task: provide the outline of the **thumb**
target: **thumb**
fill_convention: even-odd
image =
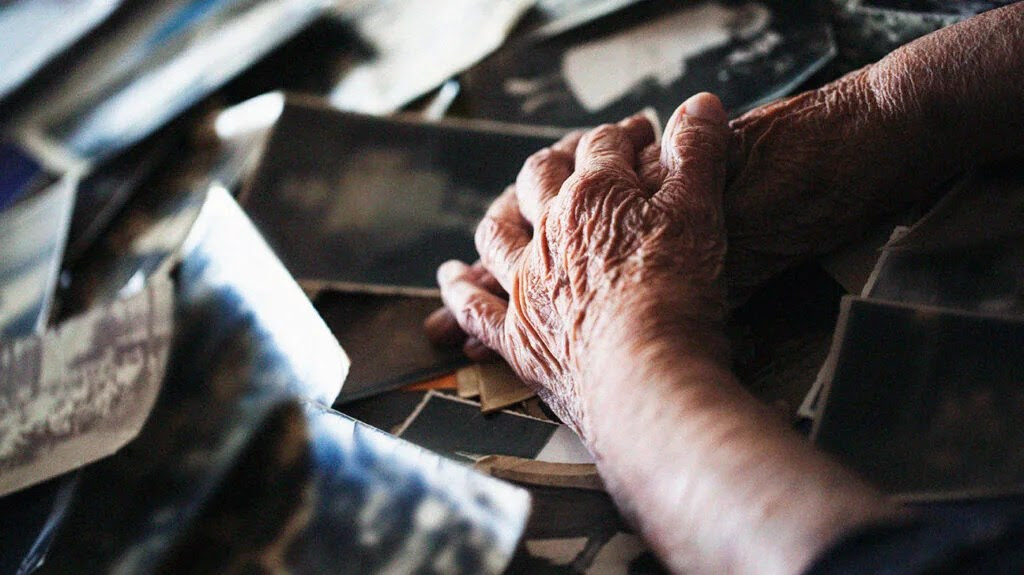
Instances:
[[[700,206],[720,206],[725,179],[725,165],[730,133],[727,126],[727,115],[717,96],[705,92],[694,95],[678,107],[668,122],[662,141],[660,161],[666,172],[666,178],[662,187],[651,199],[670,211],[684,210],[689,211]]]

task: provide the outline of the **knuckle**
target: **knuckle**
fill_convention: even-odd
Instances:
[[[570,197],[574,201],[587,196],[591,195],[595,192],[602,190],[608,187],[611,179],[609,174],[604,170],[589,170],[581,174],[573,183],[569,189]]]
[[[587,171],[597,171],[602,173],[610,180],[615,180],[624,179],[631,167],[622,158],[612,155],[598,155],[591,158],[587,167]]]
[[[583,129],[575,129],[566,134],[557,142],[552,147],[553,150],[564,155],[571,160],[580,142],[587,132]]]
[[[616,137],[621,134],[621,129],[617,125],[605,123],[598,126],[589,131],[583,138],[588,142],[592,142]]]
[[[597,166],[581,174],[570,189],[570,196],[575,202],[583,201],[589,198],[600,197],[610,192],[616,192],[636,187],[632,181],[615,162],[610,162],[603,164],[599,162]]]
[[[528,189],[534,184],[546,179],[549,175],[558,171],[571,160],[571,155],[566,152],[553,149],[548,147],[534,153],[526,159],[517,177],[517,183]]]
[[[504,223],[492,217],[485,217],[477,227],[474,237],[476,247],[482,261],[487,265],[492,265],[507,252],[506,242],[503,241],[504,235]]]
[[[538,171],[546,164],[550,162],[554,157],[555,151],[548,147],[540,150],[530,155],[524,163],[523,169],[522,171],[526,173]]]
[[[586,129],[574,129],[564,136],[562,140],[564,142],[570,142],[577,141],[583,137],[586,133]]]
[[[482,257],[488,250],[493,241],[496,231],[496,223],[494,219],[490,217],[485,217],[478,225],[474,233],[475,246]]]
[[[563,159],[565,154],[550,147],[545,147],[531,155],[532,162],[539,164],[544,164]]]

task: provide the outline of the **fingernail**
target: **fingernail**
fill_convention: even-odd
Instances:
[[[438,268],[437,275],[438,283],[443,285],[449,283],[465,270],[467,266],[463,263],[457,260],[450,260],[445,262]]]
[[[713,94],[706,92],[702,92],[692,96],[684,102],[681,108],[686,115],[701,119],[718,123],[723,123],[727,121],[727,115],[719,99]]]

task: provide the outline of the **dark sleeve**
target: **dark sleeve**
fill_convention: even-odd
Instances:
[[[963,510],[921,514],[897,524],[877,525],[865,528],[851,534],[826,551],[804,575],[885,574],[889,575],[950,574],[1024,574],[1024,513],[1010,515],[996,511]]]

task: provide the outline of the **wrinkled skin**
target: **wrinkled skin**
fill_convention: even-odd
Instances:
[[[564,421],[587,438],[586,423],[579,403],[581,378],[587,367],[578,362],[596,351],[582,348],[611,332],[666,336],[666,330],[696,343],[700,353],[722,358],[725,346],[718,335],[727,310],[721,274],[726,249],[721,200],[729,136],[720,102],[705,93],[688,103],[707,117],[695,117],[684,103],[673,117],[660,144],[655,141],[653,128],[645,117],[637,116],[581,134],[573,133],[529,158],[515,183],[495,201],[477,230],[476,241],[483,266],[449,262],[438,271],[446,306],[459,311],[456,320],[486,346],[499,351],[539,393]]]
[[[888,214],[940,190],[945,180],[987,162],[1024,154],[1024,3],[1018,3],[922,38],[877,63],[822,88],[753,111],[726,126],[723,112],[710,94],[690,98],[673,116],[659,145],[640,117],[571,136],[529,159],[514,186],[494,203],[476,235],[481,262],[472,266],[450,261],[439,270],[439,283],[447,309],[427,319],[428,333],[463,345],[472,358],[497,350],[587,442],[610,494],[673,573],[801,573],[839,538],[866,524],[890,522],[904,512],[797,435],[738,384],[722,350],[727,285],[732,304],[742,299],[747,290],[787,266],[851,241]]]
[[[609,493],[674,572],[797,573],[828,542],[852,526],[889,517],[893,512],[883,499],[839,466],[812,453],[812,447],[741,388],[727,367],[724,323],[728,304],[722,274],[726,249],[722,196],[730,134],[720,102],[711,94],[698,94],[683,104],[672,117],[659,144],[647,119],[639,116],[569,137],[529,158],[516,181],[491,207],[476,232],[480,266],[448,261],[437,272],[442,296],[456,323],[482,345],[497,351],[584,440],[594,457]]]
[[[783,268],[810,256],[824,254],[864,235],[870,228],[915,201],[935,195],[949,179],[984,163],[1023,154],[1024,111],[1020,95],[1024,89],[1024,56],[1012,39],[1024,26],[1024,4],[984,14],[964,24],[939,31],[899,49],[882,60],[817,89],[751,111],[730,123],[735,142],[730,159],[730,178],[725,199],[730,248],[726,274],[735,300]]]
[[[946,181],[980,164],[1024,153],[1024,112],[1020,95],[1024,90],[1024,62],[1010,32],[1024,29],[1024,3],[988,13],[909,44],[880,61],[819,88],[754,110],[731,122],[724,207],[728,244],[724,273],[732,305],[742,302],[753,288],[785,268],[813,256],[824,254],[859,238],[895,212],[920,199],[936,195]],[[466,337],[451,312],[439,309],[426,323],[428,334],[436,341],[462,345],[472,359],[483,360],[494,355],[478,337]],[[635,171],[645,192],[651,193],[666,177],[657,145],[641,148]],[[483,265],[477,263],[473,272],[483,287],[500,296],[505,295]],[[592,176],[575,184],[581,197],[580,185],[599,187],[602,178]],[[559,144],[558,154],[570,153],[576,134]],[[647,299],[663,297],[664,282],[654,282],[658,286]],[[660,306],[667,315],[678,313],[667,304]],[[554,178],[568,176],[564,163]],[[635,225],[647,225],[642,219],[632,219]]]

